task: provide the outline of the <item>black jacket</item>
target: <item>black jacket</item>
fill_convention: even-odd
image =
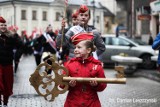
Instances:
[[[14,55],[13,50],[14,48],[21,49],[22,49],[23,45],[23,42],[19,39],[21,38],[18,38],[15,36],[9,31],[7,31],[4,33],[0,31],[0,64],[3,65],[9,65],[13,63],[13,57]]]
[[[42,51],[47,52],[52,52],[50,53],[54,54],[56,53],[56,49],[55,51],[56,47],[55,48],[54,50],[51,45],[47,42],[45,41],[47,41],[45,37],[44,36],[43,34],[41,37],[42,42],[41,40],[42,45],[44,48],[44,50]],[[56,34],[53,32],[49,32],[51,33],[46,33],[50,35],[54,42],[56,38]]]

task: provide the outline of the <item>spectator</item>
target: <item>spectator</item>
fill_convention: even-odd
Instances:
[[[160,73],[160,33],[158,34],[157,35],[152,45],[152,47],[154,50],[158,50],[159,51],[158,58],[157,63],[158,61],[158,70]]]

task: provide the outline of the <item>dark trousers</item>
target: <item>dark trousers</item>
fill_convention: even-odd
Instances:
[[[42,55],[38,54],[33,55],[35,56],[36,65],[38,66],[41,62],[41,59]]]
[[[160,65],[158,65],[157,69],[160,73]]]
[[[19,62],[19,61],[16,62],[15,60],[14,65],[14,72],[16,73],[18,68]]]
[[[5,65],[0,65],[0,95],[3,95],[3,99],[4,105],[7,105],[9,97],[9,96],[13,94],[13,78],[14,80],[13,75],[13,66],[12,65],[8,65],[4,66]],[[2,101],[1,98],[0,101]]]

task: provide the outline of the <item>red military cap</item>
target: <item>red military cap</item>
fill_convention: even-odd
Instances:
[[[83,5],[85,4],[81,5],[79,9],[79,13],[84,13],[90,9],[85,5]]]
[[[83,33],[79,33],[71,37],[71,42],[75,45],[84,40],[92,40],[93,38],[93,33],[91,33],[81,32]]]
[[[78,14],[79,14],[78,10],[75,10],[77,11],[72,14],[72,18],[77,18]]]
[[[0,15],[0,23],[6,23],[6,20],[2,17]]]

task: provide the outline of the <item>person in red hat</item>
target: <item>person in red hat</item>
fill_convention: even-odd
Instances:
[[[77,9],[72,15],[72,25],[74,26],[78,25],[78,15],[79,13]]]
[[[71,77],[84,77],[101,78],[105,78],[104,71],[100,61],[95,59],[92,54],[93,51],[95,51],[95,47],[92,40],[93,38],[93,33],[80,33],[71,37],[71,41],[75,46],[74,52],[75,58],[73,58],[66,63],[65,67],[68,69],[70,78]],[[74,80],[71,80],[69,83],[69,91],[65,102],[64,107],[101,107],[101,105],[97,92],[99,92],[103,91],[106,87],[107,85],[104,83],[97,83],[97,81],[93,80],[94,81],[89,81],[89,83],[79,83]],[[72,67],[75,66],[77,67]]]
[[[98,57],[99,61],[101,57],[100,57],[105,50],[105,45],[103,40],[99,31],[94,28],[96,27],[88,25],[88,23],[90,19],[91,15],[90,17],[90,12],[89,8],[85,5],[81,5],[78,10],[78,15],[77,17],[78,21],[78,25],[71,27],[65,34],[63,44],[66,44],[64,45],[69,47],[69,59],[74,57],[74,52],[73,54],[74,46],[70,41],[70,39],[72,36],[81,32],[92,32],[93,34],[93,40],[95,45],[97,49],[96,48],[96,53]],[[57,38],[62,38],[61,34],[60,36],[59,34]]]
[[[1,15],[0,17],[0,22],[2,23],[6,23],[6,21]]]
[[[60,55],[59,60],[60,65],[61,63],[65,63],[68,59],[69,50],[67,46],[68,45],[64,45],[63,44],[62,49],[63,47],[62,52],[59,52]],[[72,18],[72,26],[74,26],[78,25],[78,17],[77,19],[78,15],[78,11],[77,9],[74,13],[73,11]],[[62,29],[61,29],[59,33],[60,36],[57,36],[56,41],[58,50],[60,51],[61,43],[61,41]],[[62,28],[64,28],[65,28],[64,31],[63,30],[64,34],[71,28],[69,27],[70,28],[66,28],[65,29],[66,24],[66,21],[64,20],[62,20]]]
[[[79,33],[71,37],[71,42],[75,45],[79,43],[80,41],[87,40],[91,40],[92,42],[93,37],[93,33],[89,33],[83,32],[81,33]]]
[[[8,102],[9,98],[13,93],[13,50],[16,46],[17,49],[22,49],[23,45],[22,41],[15,37],[12,32],[7,29],[6,21],[1,15],[0,17],[0,96],[2,95],[3,97],[3,102],[4,106],[3,107],[7,107]],[[2,101],[1,96],[0,99],[0,104],[2,107]]]

